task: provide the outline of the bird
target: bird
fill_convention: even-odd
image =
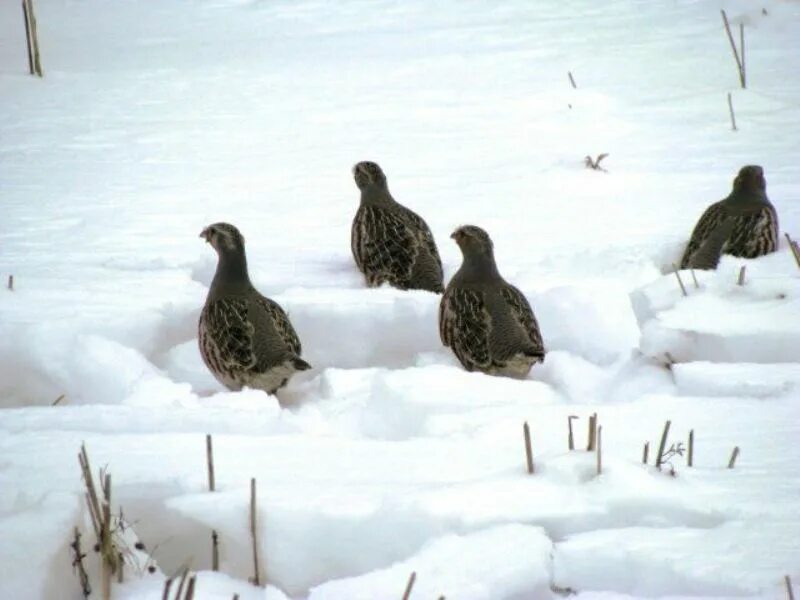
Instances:
[[[392,286],[403,290],[418,289],[439,293],[444,292],[442,264],[434,238],[426,222],[414,212],[396,201],[389,191],[385,174],[377,162],[363,161],[356,164],[352,170],[355,182],[361,193],[360,204],[352,223],[351,232],[351,249],[356,265],[363,274],[369,287],[376,287],[386,282]]]
[[[244,237],[234,225],[220,222],[207,226],[200,234],[218,253],[217,268],[198,322],[198,344],[203,361],[218,381],[231,390],[237,391],[246,386],[273,394],[286,383],[295,372],[311,369],[311,365],[301,358],[301,343],[286,313],[279,304],[259,293],[249,280]]]
[[[763,167],[756,165],[747,165],[740,169],[734,181],[731,193],[724,199],[713,204],[706,209],[695,226],[681,261],[681,268],[715,269],[723,253],[743,258],[755,258],[775,251],[778,245],[779,227],[777,212],[767,197]]]
[[[440,303],[439,312],[439,330],[442,343],[451,349],[467,371],[479,371],[492,375],[502,375],[525,378],[534,364],[544,360],[545,349],[537,320],[528,301],[520,290],[503,279],[496,266],[492,241],[486,231],[474,225],[465,225],[456,229],[451,236],[459,246],[463,255],[462,265],[449,282]]]

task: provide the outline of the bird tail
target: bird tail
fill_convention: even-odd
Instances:
[[[297,356],[290,357],[290,362],[294,367],[298,371],[302,371],[311,369],[312,367],[311,365],[301,358]]]
[[[724,247],[730,236],[736,223],[736,219],[729,217],[717,225],[717,226],[693,255],[690,262],[690,267],[700,269],[715,269],[719,263]]]

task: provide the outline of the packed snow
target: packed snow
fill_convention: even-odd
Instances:
[[[44,79],[29,77],[20,4],[0,3],[0,277],[14,286],[0,291],[0,598],[83,598],[71,544],[78,527],[94,597],[100,597],[100,561],[77,456],[84,443],[94,469],[112,474],[115,533],[125,548],[124,582],[112,585],[115,600],[162,599],[166,579],[194,572],[196,600],[401,598],[414,572],[410,597],[471,600],[786,597],[785,575],[800,583],[800,268],[782,234],[779,252],[750,261],[724,256],[716,272],[679,271],[685,296],[672,269],[704,207],[724,197],[741,165],[761,164],[784,232],[800,239],[800,3],[794,0],[504,2],[176,0],[158,1],[36,0]],[[549,353],[524,381],[466,372],[438,338],[436,294],[367,288],[350,255],[350,224],[359,200],[349,167],[365,158],[382,164],[395,197],[424,217],[435,235],[448,279],[458,269],[461,254],[448,235],[460,224],[477,223],[493,236],[500,272],[530,298]],[[277,395],[224,389],[204,367],[197,346],[197,321],[217,260],[198,233],[217,220],[235,223],[246,237],[250,275],[257,288],[287,309],[313,369],[296,375]],[[745,31],[748,88],[742,90],[719,10]],[[256,535],[261,587],[255,586],[250,517],[250,478],[256,479]],[[587,445],[590,414],[602,425],[602,470]],[[213,435],[216,490],[208,490],[205,434]],[[672,452],[660,469],[653,464],[667,419]],[[534,473],[527,474],[522,428],[530,425]],[[212,529],[219,535],[219,572],[212,571]],[[603,154],[602,171],[585,168],[584,157]],[[732,132],[726,100],[730,91],[738,130]],[[693,431],[693,467],[684,452]],[[567,448],[571,416],[575,449]]]

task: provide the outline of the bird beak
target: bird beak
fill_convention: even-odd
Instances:
[[[203,229],[199,235],[199,237],[205,239],[207,243],[210,243],[211,234],[211,230],[207,227],[207,228]]]

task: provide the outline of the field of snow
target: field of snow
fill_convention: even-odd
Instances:
[[[418,574],[410,597],[468,600],[785,597],[784,575],[800,581],[800,272],[782,236],[780,252],[753,261],[724,257],[716,273],[684,273],[685,298],[671,269],[703,208],[726,195],[741,165],[762,164],[783,230],[800,239],[800,1],[790,0],[443,1],[341,0],[36,0],[44,79],[29,77],[20,4],[0,2],[0,498],[0,599],[82,599],[69,548],[73,527],[82,529],[92,580],[99,571],[77,456],[83,442],[93,463],[113,475],[113,510],[123,510],[132,537],[145,543],[154,571],[129,565],[113,596],[116,600],[160,600],[165,579],[188,567],[197,573],[196,599],[340,600],[401,598],[411,572]],[[395,197],[428,220],[450,278],[461,262],[450,233],[465,222],[480,225],[494,237],[499,269],[532,300],[549,353],[524,381],[466,373],[437,337],[438,295],[366,288],[349,255],[350,225],[359,197],[349,168],[365,158],[382,164]],[[287,308],[313,369],[296,376],[275,398],[256,391],[227,392],[208,374],[197,351],[196,324],[217,260],[198,232],[215,221],[233,222],[245,235],[251,276],[258,289]],[[719,11],[745,26],[748,90],[741,89]],[[666,420],[671,420],[669,445],[695,435],[693,468],[679,455],[659,472],[652,462]],[[263,589],[247,583],[253,572],[248,516],[251,478],[257,478],[258,548]],[[586,447],[588,417],[596,412],[602,427],[603,473]],[[217,492],[207,492],[205,434],[213,434]],[[527,475],[522,430],[530,423],[536,473]],[[220,533],[220,573],[211,572],[211,529]],[[602,153],[607,172],[586,169],[582,159]],[[572,414],[578,451],[567,451],[567,418]],[[726,96],[731,91],[739,131],[731,131]],[[641,464],[643,443],[650,442],[650,465]],[[734,446],[742,449],[733,469],[726,468]]]

